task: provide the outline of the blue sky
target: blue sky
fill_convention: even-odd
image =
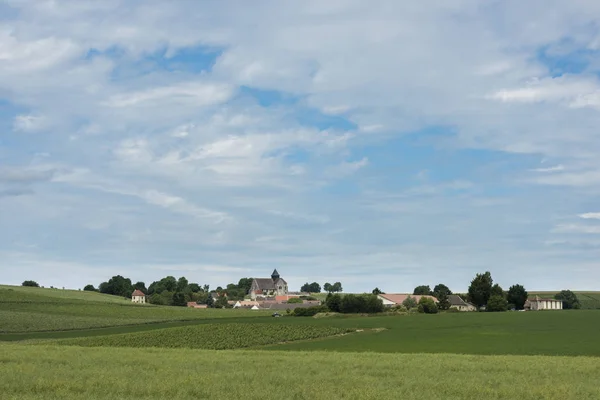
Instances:
[[[247,276],[268,276],[275,267],[295,290],[305,282],[341,281],[346,291],[369,291],[376,286],[387,292],[406,292],[418,285],[443,283],[462,292],[476,273],[490,270],[502,287],[520,283],[531,289],[599,289],[600,269],[600,5],[590,1],[439,1],[424,6],[385,0],[374,5],[363,1],[245,2],[167,2],[10,0],[0,4],[0,267],[3,283],[17,284],[31,278],[44,285],[77,288],[120,274],[148,283],[169,274],[217,287]]]

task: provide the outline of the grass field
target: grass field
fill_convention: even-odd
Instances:
[[[176,349],[84,348],[76,347],[0,344],[0,391],[3,399],[162,399],[169,398],[184,399],[270,397],[277,392],[280,399],[420,399],[437,400],[460,399],[512,399],[529,400],[550,399],[597,400],[600,396],[597,379],[600,374],[600,359],[588,357],[486,356],[352,353],[290,352],[222,351]]]
[[[597,334],[600,329],[600,310],[490,313],[445,313],[436,315],[354,316],[322,318],[293,317],[271,318],[270,313],[245,310],[199,310],[183,308],[134,305],[127,301],[103,295],[89,296],[80,292],[43,289],[0,287],[0,382],[0,399],[139,398],[160,399],[168,397],[181,398],[256,397],[279,391],[285,399],[314,399],[329,398],[352,399],[514,399],[599,399],[600,351]],[[589,292],[591,302],[597,293]]]
[[[201,309],[193,309],[182,307],[171,307],[133,304],[129,301],[118,297],[90,292],[66,291],[55,289],[12,287],[2,286],[0,290],[0,333],[32,332],[43,331],[69,330],[155,323],[173,321],[183,321],[207,319],[253,317],[271,315],[268,311]]]

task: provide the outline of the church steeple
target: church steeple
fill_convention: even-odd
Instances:
[[[280,276],[277,270],[275,269],[272,274],[271,277],[273,281],[277,281],[280,277]]]

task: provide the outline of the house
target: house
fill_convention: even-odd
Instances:
[[[399,294],[380,294],[376,296],[382,300],[384,307],[391,307],[395,306],[400,305],[409,297],[413,298],[418,304],[419,300],[424,297],[427,298],[431,298],[434,302],[438,302],[437,298],[427,295],[421,295]]]
[[[187,302],[187,307],[191,308],[200,309],[205,309],[209,307],[205,304],[198,304],[195,302]]]
[[[141,290],[137,289],[132,293],[132,302],[134,303],[145,304],[146,302],[146,296]]]
[[[452,309],[456,309],[459,311],[476,311],[477,307],[474,305],[463,300],[460,296],[453,294],[452,295],[448,295],[448,300],[450,304],[450,308]]]
[[[288,293],[288,286],[286,281],[282,278],[280,276],[276,269],[272,272],[271,278],[254,278],[251,285],[250,291],[249,291],[251,299],[254,300],[258,297],[271,297],[287,295]]]
[[[243,300],[245,301],[238,301],[233,303],[232,307],[237,309],[238,308],[251,308],[254,306],[259,306],[259,303],[255,301],[247,301]]]
[[[563,302],[560,300],[546,298],[546,299],[540,297],[536,295],[534,299],[528,299],[525,303],[524,308],[527,310],[563,310]]]

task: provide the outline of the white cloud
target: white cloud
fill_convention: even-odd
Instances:
[[[566,168],[561,164],[551,167],[541,168],[532,169],[534,170],[532,171],[545,173],[550,172],[555,172],[562,171]]]
[[[600,212],[589,212],[591,213],[587,213],[579,214],[579,217],[585,219],[600,219]]]
[[[166,102],[177,104],[187,104],[195,106],[203,106],[222,103],[230,99],[234,93],[233,87],[229,85],[208,84],[192,82],[187,82],[181,84],[116,95],[111,97],[105,104],[110,107],[129,107],[148,104],[160,104]]]
[[[555,227],[554,231],[557,232],[577,233],[590,234],[600,234],[600,226],[593,226],[573,224],[563,224]]]
[[[42,116],[26,115],[18,115],[14,118],[13,127],[14,130],[20,132],[33,132],[41,130],[45,127],[45,120]]]

